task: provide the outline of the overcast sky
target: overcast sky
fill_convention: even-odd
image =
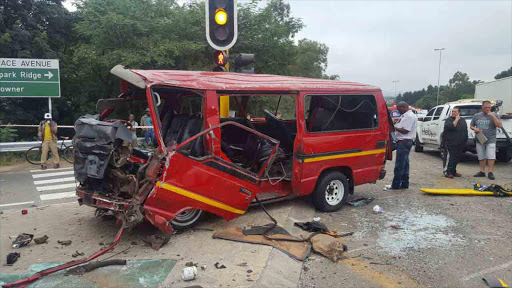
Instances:
[[[377,85],[384,91],[385,96],[393,96],[394,92],[393,80],[398,80],[397,93],[424,88],[430,84],[437,84],[439,55],[433,48],[447,48],[442,53],[441,73],[440,84],[446,84],[456,71],[464,71],[473,80],[492,80],[496,74],[512,66],[512,1],[372,1],[303,1],[289,0],[293,16],[302,18],[307,27],[299,33],[298,38],[307,38],[325,43],[329,49],[327,74],[340,74],[341,79]]]
[[[397,93],[425,88],[430,84],[437,85],[439,54],[433,48],[446,48],[442,53],[441,74],[441,85],[446,84],[456,71],[462,71],[468,74],[472,80],[491,81],[496,74],[512,66],[512,0],[503,1],[331,1],[307,0],[289,0],[293,16],[301,18],[306,26],[299,34],[297,39],[306,38],[326,43],[329,49],[327,74],[340,74],[342,80],[353,81],[380,86],[386,96],[393,96],[394,92],[393,80],[398,80]],[[65,6],[70,7],[68,0]]]

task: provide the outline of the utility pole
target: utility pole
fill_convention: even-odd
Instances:
[[[395,102],[396,100],[396,88],[397,84],[399,81],[400,80],[396,80],[392,81],[394,84],[394,92]]]
[[[443,50],[445,50],[445,48],[437,48],[433,50],[435,51],[439,51],[439,66],[438,75],[437,96],[436,106],[439,105],[439,101],[440,87],[440,75],[441,59],[441,55]]]

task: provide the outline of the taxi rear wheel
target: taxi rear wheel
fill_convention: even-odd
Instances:
[[[346,202],[348,197],[349,192],[349,188],[348,181],[346,177],[343,173],[336,171],[331,171],[321,176],[318,182],[314,192],[312,196],[315,207],[320,210],[326,212],[331,212],[339,210]]]

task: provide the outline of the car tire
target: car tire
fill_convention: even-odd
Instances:
[[[190,209],[183,211],[177,215],[175,217],[172,221],[171,219],[171,224],[174,230],[181,231],[186,230],[192,227],[197,224],[200,220],[203,214],[203,210],[197,209]]]
[[[312,196],[313,202],[315,207],[320,210],[324,212],[331,212],[339,210],[346,202],[348,198],[349,191],[349,187],[347,177],[343,173],[336,171],[331,171],[321,176],[316,186]]]
[[[415,145],[414,151],[417,152],[422,152],[424,151],[424,147],[421,144],[419,140],[418,134],[417,136],[416,134]]]
[[[508,162],[512,160],[512,150],[510,149],[500,149],[496,154],[496,160],[500,162]]]

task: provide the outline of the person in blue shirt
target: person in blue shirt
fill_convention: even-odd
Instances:
[[[144,141],[145,145],[149,145],[153,146],[153,144],[155,140],[155,136],[154,129],[152,128],[143,128],[144,132]],[[147,113],[145,115],[141,117],[140,125],[143,126],[153,126],[149,108],[146,108],[145,112]]]

